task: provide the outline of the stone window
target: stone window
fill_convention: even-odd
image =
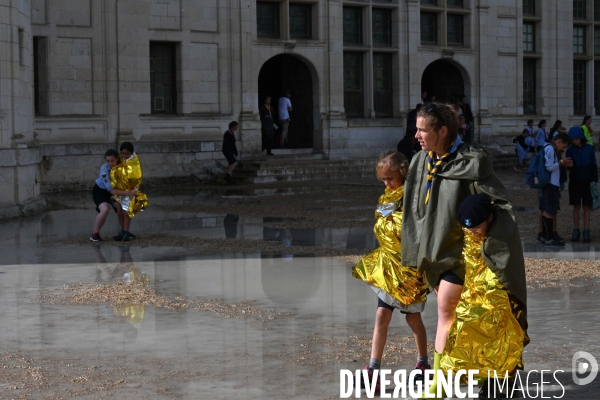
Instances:
[[[426,44],[438,44],[438,39],[437,30],[438,32],[437,23],[437,13],[420,12],[420,19],[421,43]]]
[[[585,40],[585,27],[581,26],[574,26],[573,31],[573,53],[579,55],[585,54],[586,41]]]
[[[464,0],[449,0],[429,2],[421,0],[420,5],[420,24],[421,44],[426,45],[437,45],[445,47],[461,47],[466,46],[465,39],[469,37],[467,33],[468,24],[469,10],[464,8]]]
[[[449,45],[458,45],[460,46],[464,45],[464,30],[463,21],[464,17],[462,15],[448,14],[447,17],[447,41]]]
[[[276,2],[257,2],[257,36],[261,37],[280,38],[280,4]]]
[[[573,0],[573,18],[576,19],[586,19],[586,0]]]
[[[586,94],[585,90],[586,82],[586,61],[573,61],[573,98],[574,114],[586,114]]]
[[[535,52],[535,23],[527,22],[523,22],[523,52]]]
[[[594,106],[596,110],[596,115],[600,115],[600,61],[595,61],[594,64]]]
[[[349,2],[343,6],[344,46],[343,65],[344,77],[344,105],[346,116],[352,118],[381,118],[394,117],[397,109],[394,105],[398,88],[398,82],[392,79],[393,66],[398,53],[397,43],[398,28],[398,1],[386,1],[391,4],[381,5],[386,0],[362,0],[363,5],[357,5],[357,0],[343,0]]]
[[[343,58],[344,64],[343,70],[344,78],[344,104],[347,117],[364,117],[364,101],[363,78],[363,53],[359,52],[344,52]]]
[[[523,14],[526,15],[532,16],[535,15],[535,1],[533,0],[523,0]]]
[[[387,9],[382,9],[372,8],[372,24],[373,44],[376,45],[390,46],[392,44],[391,23],[391,10]]]
[[[47,57],[48,39],[45,37],[33,37],[33,54],[34,90],[34,107],[35,115],[38,116],[48,115],[49,104],[48,103],[48,74]]]
[[[536,114],[536,65],[537,61],[534,59],[523,59],[523,110],[524,114]]]
[[[420,0],[420,3],[424,5],[428,5],[437,6],[437,0]]]
[[[373,53],[373,80],[374,102],[374,111],[378,117],[389,117],[393,115],[393,102],[392,79],[392,55],[388,53]]]
[[[289,10],[290,38],[311,39],[312,37],[312,4],[298,4],[290,3]]]
[[[150,42],[150,73],[151,95],[151,113],[176,113],[177,108],[176,103],[176,44],[168,42]]]
[[[363,42],[362,37],[362,7],[343,7],[343,39],[344,45],[362,45]]]
[[[594,21],[599,22],[600,22],[600,0],[594,0]]]

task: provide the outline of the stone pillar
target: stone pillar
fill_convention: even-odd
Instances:
[[[478,96],[477,101],[478,105],[477,120],[476,125],[478,129],[475,133],[475,140],[480,143],[485,144],[490,142],[493,131],[492,122],[492,117],[489,111],[488,98],[492,90],[488,76],[488,72],[493,70],[493,63],[497,58],[496,50],[494,46],[490,46],[480,40],[483,37],[493,37],[494,35],[484,31],[489,30],[490,19],[489,12],[490,6],[486,0],[480,0],[477,6],[477,16],[478,22],[476,27],[479,31],[476,37],[476,47],[478,52],[477,69],[477,80],[474,86],[477,88]]]
[[[33,65],[30,14],[30,2],[26,0],[2,0],[0,4],[0,188],[0,218],[15,217],[28,213],[42,205],[39,196],[39,165],[41,160],[39,148],[34,139]]]

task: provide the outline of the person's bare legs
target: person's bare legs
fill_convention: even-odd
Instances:
[[[126,230],[124,227],[124,218],[126,214],[124,210],[122,209],[121,204],[117,202],[117,209],[118,219],[120,227],[122,230]]]
[[[95,220],[93,233],[99,233],[105,222],[110,211],[110,206],[108,203],[104,202],[99,205],[98,208],[100,211],[97,216]]]
[[[383,352],[387,339],[388,328],[392,318],[392,310],[388,309],[384,307],[378,307],[377,309],[374,329],[373,334],[372,346],[371,353],[371,358],[373,359],[381,360]]]
[[[237,164],[237,161],[236,163],[230,164],[227,169],[227,174],[231,176],[233,171],[235,168]]]
[[[581,206],[577,205],[575,205],[573,211],[573,229],[579,229],[580,225],[579,223],[580,211]],[[585,206],[584,208],[584,227],[585,225]],[[589,225],[589,207],[588,209],[588,227]],[[583,228],[586,229],[588,228]]]
[[[463,286],[441,280],[440,285],[435,288],[435,291],[437,295],[438,309],[438,320],[435,344],[435,351],[440,354],[443,353],[450,328],[455,318],[456,307],[457,307],[459,301]]]
[[[586,206],[583,206],[583,216],[584,228],[585,230],[589,230],[590,226],[590,207]]]
[[[427,357],[427,336],[425,327],[422,320],[421,313],[412,313],[410,314],[406,314],[406,321],[413,333],[417,349],[417,357]]]
[[[131,219],[127,213],[123,211],[123,230],[127,231],[128,232],[130,227],[131,221]]]

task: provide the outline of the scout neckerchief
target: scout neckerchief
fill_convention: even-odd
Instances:
[[[447,162],[451,154],[451,151],[453,147],[455,142],[452,142],[446,153],[440,157],[437,161],[433,159],[435,154],[433,151],[429,151],[427,159],[428,163],[428,169],[426,189],[427,191],[426,193],[425,204],[428,204],[431,192],[432,182],[434,177],[443,163]]]

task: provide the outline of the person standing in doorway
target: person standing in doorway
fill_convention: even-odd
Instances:
[[[288,141],[288,132],[290,120],[289,112],[292,111],[291,97],[291,93],[289,90],[285,90],[285,95],[279,99],[278,106],[279,122],[280,120],[281,132],[280,145],[282,146],[287,145]]]
[[[472,112],[471,107],[467,102],[467,98],[464,94],[462,95],[461,96],[460,107],[463,112],[463,114],[465,117],[466,123],[467,123],[471,126],[472,126],[474,121],[474,117]]]
[[[274,139],[274,134],[276,127],[272,116],[271,105],[271,97],[267,95],[264,100],[264,104],[260,108],[260,113],[261,127],[263,139],[263,150],[267,149],[267,155],[272,156],[272,147]]]

